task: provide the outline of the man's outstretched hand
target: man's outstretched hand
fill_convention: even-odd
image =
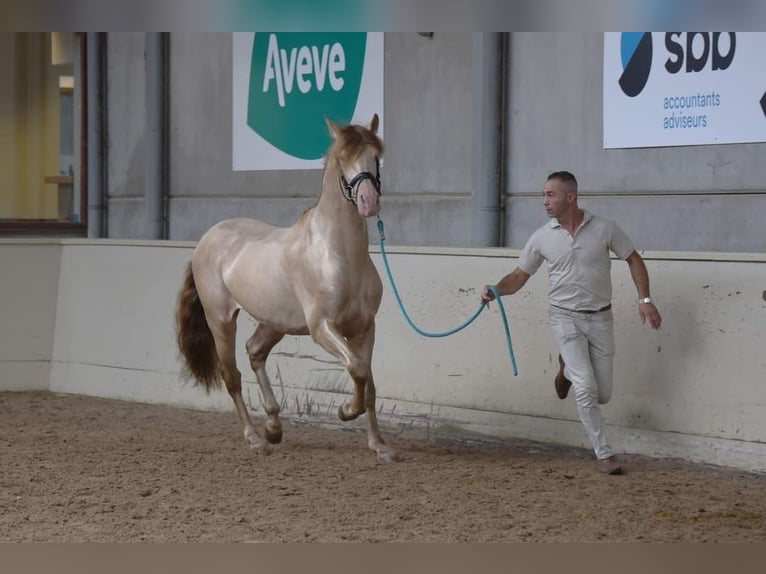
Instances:
[[[488,303],[491,301],[495,300],[495,296],[490,289],[491,285],[485,285],[482,291],[481,296],[481,301],[484,303]]]

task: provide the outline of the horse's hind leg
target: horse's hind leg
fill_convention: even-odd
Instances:
[[[265,435],[268,442],[275,444],[281,442],[282,436],[282,426],[279,417],[280,407],[274,396],[269,378],[265,369],[266,360],[272,348],[283,338],[284,334],[260,323],[251,338],[247,341],[246,348],[250,361],[251,366],[255,374],[261,390],[261,400],[268,418],[265,424]]]
[[[220,371],[228,392],[234,403],[237,414],[244,429],[244,436],[252,451],[270,454],[269,446],[257,432],[248,412],[242,396],[241,385],[241,374],[236,365],[235,350],[237,312],[227,321],[215,321],[208,317],[208,322],[214,337],[216,349],[220,363]]]

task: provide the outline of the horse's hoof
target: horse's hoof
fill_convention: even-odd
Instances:
[[[280,443],[282,439],[283,433],[281,428],[274,430],[272,430],[267,427],[265,429],[265,437],[268,442],[272,444],[276,444]]]
[[[343,405],[342,405],[338,407],[338,418],[344,422],[353,420],[356,418],[346,414],[343,410]]]
[[[269,444],[265,443],[256,444],[252,443],[249,445],[250,449],[254,454],[259,455],[264,455],[268,456],[273,452]]]
[[[382,452],[378,453],[378,461],[385,464],[393,463],[397,462],[401,462],[402,459],[398,453],[393,451]]]
[[[263,454],[267,455],[271,454],[271,448],[257,433],[253,431],[245,434],[245,438],[251,451],[256,454]]]
[[[360,415],[364,414],[365,410],[362,410],[361,412],[351,415],[345,413],[343,405],[341,405],[338,410],[338,416],[341,421],[345,422],[349,421],[354,420],[360,416]]]

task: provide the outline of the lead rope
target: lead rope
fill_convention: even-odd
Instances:
[[[382,258],[388,279],[399,307],[408,324],[419,334],[426,337],[437,338],[449,336],[462,330],[472,323],[481,313],[488,303],[483,301],[473,315],[462,324],[454,328],[444,332],[428,332],[418,327],[410,318],[403,304],[391,272],[384,246],[385,240],[384,225],[382,220],[378,214],[377,223],[379,235],[379,242]],[[499,307],[504,329],[508,351],[512,365],[514,375],[518,377],[518,370],[513,349],[509,325],[504,306],[497,290],[496,286],[489,286],[490,290],[494,295]]]

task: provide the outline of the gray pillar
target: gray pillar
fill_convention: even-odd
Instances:
[[[145,39],[146,67],[146,91],[145,95],[146,111],[146,142],[147,146],[145,190],[146,219],[146,235],[148,239],[167,239],[166,203],[168,192],[168,92],[167,88],[168,52],[168,33],[146,33]]]
[[[501,171],[502,161],[501,157],[503,129],[503,48],[502,33],[473,33],[473,117],[472,199],[471,246],[500,246],[502,241],[501,230],[502,206]]]
[[[87,120],[87,191],[88,196],[87,231],[89,239],[107,237],[106,212],[105,139],[106,114],[105,75],[105,33],[92,33],[86,34]]]

